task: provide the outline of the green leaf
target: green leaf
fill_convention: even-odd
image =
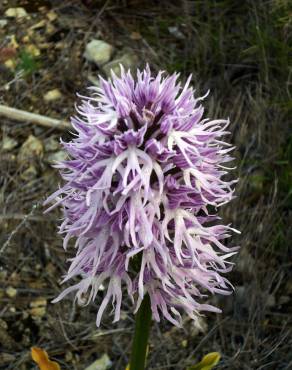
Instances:
[[[218,363],[220,359],[221,355],[217,352],[211,352],[204,356],[202,360],[197,364],[187,368],[187,370],[210,370],[214,368]]]
[[[17,66],[17,70],[23,70],[25,75],[30,75],[35,72],[39,69],[40,65],[37,59],[31,54],[24,50],[24,51],[21,52],[19,56],[19,62]]]

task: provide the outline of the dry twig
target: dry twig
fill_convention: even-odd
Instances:
[[[9,119],[24,122],[30,122],[39,125],[51,128],[56,128],[62,130],[66,130],[70,129],[71,126],[70,126],[69,122],[64,121],[37,114],[28,112],[26,111],[13,108],[4,105],[0,105],[0,116],[3,116]]]

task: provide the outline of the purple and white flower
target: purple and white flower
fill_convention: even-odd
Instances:
[[[230,294],[232,287],[223,274],[233,269],[229,257],[236,253],[237,248],[226,247],[223,243],[233,229],[219,223],[217,208],[233,199],[233,185],[236,181],[227,181],[223,179],[228,169],[224,164],[232,159],[228,153],[234,148],[223,141],[229,121],[202,119],[204,109],[200,103],[204,98],[195,98],[190,76],[183,88],[177,81],[179,74],[167,76],[161,71],[154,78],[148,66],[144,71],[138,71],[136,80],[121,67],[121,77],[112,74],[112,79],[107,81],[100,77],[100,87],[91,87],[91,97],[81,97],[83,103],[77,108],[78,116],[72,119],[72,125],[76,131],[75,139],[63,145],[71,159],[56,164],[60,171],[65,184],[46,200],[46,204],[55,201],[49,210],[58,205],[63,206],[64,218],[59,231],[64,235],[64,249],[71,238],[75,239],[76,255],[71,261],[71,265],[63,282],[78,276],[79,282],[63,291],[55,301],[60,300],[70,292],[75,291],[78,302],[83,305],[95,300],[100,287],[105,286],[104,296],[98,311],[96,323],[99,327],[104,310],[111,301],[114,308],[114,321],[119,320],[122,301],[126,294],[132,300],[134,313],[138,309],[145,295],[149,293],[153,318],[159,322],[161,315],[176,325],[180,325],[183,311],[196,321],[201,311],[221,312],[218,308],[202,302],[209,293]]]

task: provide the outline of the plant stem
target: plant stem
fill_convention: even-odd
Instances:
[[[150,298],[148,293],[144,298],[138,311],[136,315],[135,326],[135,330],[133,342],[132,349],[130,364],[130,370],[144,370],[146,361],[147,349],[148,339],[150,330],[151,318],[151,309]]]
[[[34,113],[32,113],[7,106],[3,105],[0,105],[0,116],[3,116],[13,121],[29,122],[48,127],[56,128],[62,130],[68,130],[72,128],[69,122],[67,122],[52,118]]]

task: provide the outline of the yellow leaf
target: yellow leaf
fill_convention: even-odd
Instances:
[[[32,347],[31,350],[31,356],[33,360],[37,363],[40,369],[41,370],[61,370],[61,369],[58,363],[50,360],[46,351],[41,349],[41,348],[36,347]]]
[[[214,368],[218,363],[220,359],[221,355],[217,352],[211,352],[204,356],[202,360],[199,363],[188,368],[187,370],[210,370]]]
[[[126,368],[126,370],[130,370],[130,365],[128,364]]]

